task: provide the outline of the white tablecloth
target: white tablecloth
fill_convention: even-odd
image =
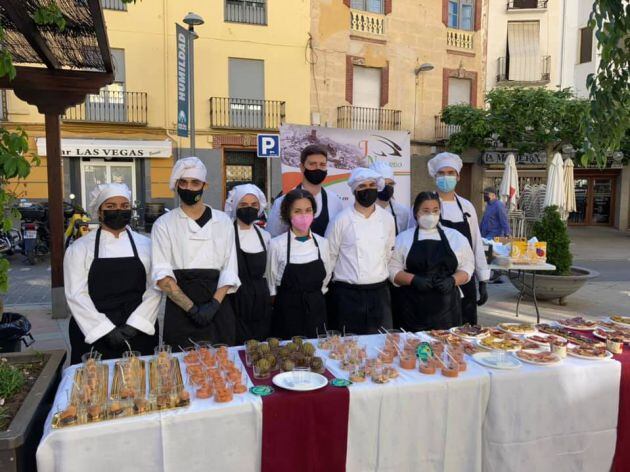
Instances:
[[[542,472],[610,471],[615,448],[618,411],[621,364],[614,360],[598,361],[584,360],[568,357],[561,365],[550,367],[541,367],[525,364],[517,371],[490,371],[491,379],[490,395],[483,432],[483,470],[489,472],[531,471]]]
[[[454,379],[401,370],[401,377],[383,386],[368,382],[351,386],[350,395],[347,462],[347,471],[502,471],[607,471],[612,463],[616,435],[620,366],[616,361],[595,362],[569,358],[557,367],[540,367],[525,365],[518,371],[507,372],[485,369],[469,359],[467,372]],[[37,452],[38,470],[42,472],[210,471],[259,471],[262,443],[262,403],[260,398],[248,393],[239,395],[230,404],[216,404],[212,399],[192,401],[191,407],[131,418],[54,430],[49,426],[53,412],[65,407],[75,368],[70,366],[65,372]],[[374,348],[384,342],[377,336],[360,337],[371,357],[376,354]],[[341,371],[337,362],[327,359],[327,366],[337,377],[347,377],[347,372]]]

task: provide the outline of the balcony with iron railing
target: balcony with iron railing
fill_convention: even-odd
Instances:
[[[381,37],[385,35],[385,15],[361,10],[350,9],[350,30],[354,33],[372,35],[372,36]]]
[[[127,9],[127,4],[125,3],[121,0],[100,0],[101,5],[103,9],[107,10],[126,11]]]
[[[547,7],[548,0],[509,0],[507,4],[507,9],[510,10],[535,9],[546,9]]]
[[[101,90],[100,94],[88,94],[84,102],[75,106],[68,108],[62,118],[65,121],[83,121],[97,123],[116,123],[134,125],[147,125],[147,92],[132,92],[108,90]]]
[[[474,46],[474,32],[472,31],[461,30],[459,29],[447,28],[447,47],[452,48],[456,48],[468,50],[472,50]]]
[[[444,123],[441,118],[441,115],[435,115],[435,138],[436,142],[443,142],[449,140],[452,134],[460,131],[460,125],[452,125]]]
[[[242,23],[246,24],[263,25],[267,25],[267,0],[225,0],[224,20],[227,22]]]
[[[540,68],[534,67],[529,63],[534,61],[529,61],[524,59],[516,61],[511,61],[509,57],[499,57],[497,60],[497,74],[496,79],[497,83],[506,84],[545,84],[550,81],[551,57],[547,55],[541,57]]]
[[[401,118],[402,112],[399,110],[380,108],[373,108],[353,106],[341,106],[337,108],[337,127],[342,128],[365,130],[401,130]]]
[[[285,121],[285,101],[219,97],[210,97],[210,126],[214,128],[237,129],[266,130],[277,130]]]

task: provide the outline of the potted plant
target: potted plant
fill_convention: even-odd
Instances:
[[[36,471],[35,453],[43,432],[43,428],[47,415],[51,408],[61,377],[61,372],[66,356],[64,349],[44,352],[10,353],[0,355],[0,468],[3,472]]]
[[[598,273],[585,268],[572,266],[572,255],[570,251],[570,240],[565,222],[561,218],[560,214],[556,205],[545,208],[542,219],[533,225],[533,234],[538,240],[547,242],[547,262],[557,267],[554,272],[536,273],[536,299],[541,300],[547,300],[558,299],[561,305],[565,305],[567,297],[578,290],[590,279],[597,277]],[[521,282],[517,279],[509,279],[516,288],[521,289]],[[526,274],[527,285],[531,286],[532,274]],[[531,289],[525,289],[525,294],[531,296]]]

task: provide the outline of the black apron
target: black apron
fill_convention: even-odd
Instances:
[[[235,224],[235,240],[237,252],[240,286],[236,293],[229,296],[234,312],[236,323],[236,344],[241,344],[250,339],[265,341],[270,335],[272,312],[269,289],[265,275],[267,260],[267,250],[260,231],[253,225],[255,231],[262,247],[262,251],[257,253],[248,253],[242,250],[236,220]]]
[[[412,286],[401,286],[399,290],[399,307],[398,319],[402,328],[412,332],[431,329],[447,329],[461,324],[461,305],[459,288],[455,287],[449,294],[443,294],[436,290],[420,292]],[[406,259],[405,271],[417,275],[430,275],[435,274],[444,277],[451,277],[457,271],[458,261],[448,242],[442,229],[438,227],[440,240],[418,240],[419,227],[414,231],[413,242]]]
[[[390,199],[389,204],[390,209],[394,220],[395,226],[395,235],[398,236],[399,232],[397,224],[397,216],[396,214],[392,203]]]
[[[400,321],[398,316],[399,308],[399,299],[398,288],[388,281],[388,285],[390,293],[391,305],[392,317],[392,321],[393,327],[398,328],[400,327]],[[394,220],[395,230],[395,235],[398,236],[399,232],[397,222],[397,216],[392,203],[391,198],[388,203],[392,215]]]
[[[99,258],[99,251],[101,228],[96,232],[94,257],[88,273],[88,292],[97,310],[105,315],[117,327],[124,326],[131,313],[141,304],[143,296],[146,290],[146,270],[138,255],[137,248],[130,232],[126,230],[133,252],[133,256],[114,258]],[[85,338],[73,316],[69,323],[69,335],[71,347],[71,364],[81,363],[81,355],[93,349],[101,353],[103,359],[119,358],[125,350],[129,350],[126,346],[117,350],[111,349],[104,336],[91,345],[84,342]],[[159,337],[159,329],[157,319],[155,325],[155,333],[151,335],[140,332],[129,341],[132,350],[140,351],[143,355],[153,354],[154,348],[158,343]]]
[[[312,236],[318,252],[318,258],[308,263],[296,264],[290,262],[291,230],[287,234],[287,255],[285,268],[280,285],[277,289],[274,310],[274,332],[283,339],[288,339],[296,335],[300,335],[315,339],[317,333],[325,333],[326,311],[326,304],[324,295],[322,291],[322,285],[326,277],[326,271],[316,239]]]
[[[328,200],[327,194],[324,188],[322,186],[321,190],[322,200],[322,207],[320,213],[313,221],[310,228],[312,232],[324,237],[327,227],[329,223]],[[302,188],[301,184],[295,188]]]
[[[331,302],[334,306],[339,330],[361,335],[378,333],[380,327],[392,328],[391,297],[387,280],[378,283],[361,285],[336,281],[331,284]]]
[[[477,324],[477,300],[476,277],[474,272],[469,282],[460,286],[464,297],[461,299],[462,309],[462,323]],[[468,220],[469,214],[464,212],[459,199],[455,195],[455,200],[463,216],[463,221],[459,222],[455,222],[448,220],[444,220],[440,215],[440,222],[443,226],[451,228],[456,230],[466,237],[474,255],[474,249],[472,243],[472,237],[470,227]]]
[[[206,326],[199,326],[192,321],[186,312],[168,297],[166,301],[163,338],[165,344],[170,345],[175,351],[179,346],[184,347],[192,346],[192,341],[208,341],[212,343],[224,343],[230,345],[235,345],[235,319],[232,304],[225,298],[221,304],[220,308],[210,324]],[[220,271],[216,269],[209,269],[195,268],[174,270],[174,274],[179,287],[190,299],[194,303],[198,305],[210,302],[218,286]]]

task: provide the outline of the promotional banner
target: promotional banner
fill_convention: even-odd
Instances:
[[[189,52],[188,47],[190,34],[188,30],[176,23],[177,57],[177,135],[183,137],[188,137],[189,131]]]
[[[395,190],[394,199],[404,205],[410,205],[410,134],[406,131],[359,130],[296,125],[281,125],[280,130],[280,143],[282,184],[283,194],[294,188],[303,180],[299,167],[301,150],[309,144],[320,144],[328,150],[328,174],[324,184],[325,188],[338,194],[344,202],[349,202],[352,194],[347,182],[351,171],[356,167],[369,167],[372,162],[383,161],[389,164],[394,170]]]

